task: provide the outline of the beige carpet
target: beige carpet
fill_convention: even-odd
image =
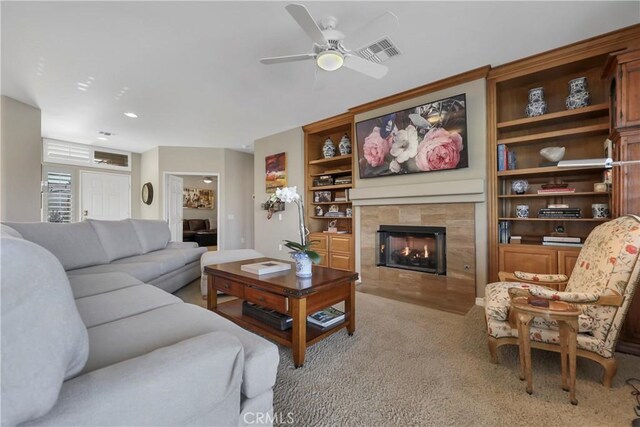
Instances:
[[[634,417],[635,400],[624,380],[632,376],[640,379],[640,358],[618,353],[619,370],[611,389],[604,389],[600,383],[602,369],[594,362],[578,359],[577,390],[578,406],[570,405],[567,393],[561,390],[559,354],[532,350],[534,395],[526,395],[525,384],[518,379],[517,347],[503,347],[500,351],[500,365],[494,365],[489,362],[482,307],[474,307],[465,317],[357,292],[357,330],[352,338],[342,331],[308,349],[304,368],[293,369],[290,350],[280,347],[281,360],[274,396],[275,411],[286,420],[286,413],[292,413],[296,426],[395,426],[444,425],[505,426],[509,425],[628,426]]]

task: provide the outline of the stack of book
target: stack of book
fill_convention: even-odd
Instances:
[[[542,188],[538,190],[537,191],[538,194],[560,194],[573,193],[577,190],[575,188],[563,187],[552,187],[548,188]]]
[[[510,239],[510,243],[513,244],[521,244],[522,240],[522,236],[511,236]]]
[[[345,217],[346,215],[346,213],[341,211],[329,211],[324,214],[325,217]]]
[[[516,153],[512,151],[507,149],[507,147],[503,144],[498,144],[498,171],[511,170],[516,169]]]
[[[510,239],[510,222],[506,221],[501,221],[499,224],[499,243],[509,243]]]
[[[349,201],[348,192],[348,188],[347,190],[341,191],[335,191],[334,201],[337,202],[345,202]]]
[[[343,312],[332,307],[330,307],[312,314],[307,317],[307,321],[308,323],[323,329],[334,325],[344,320],[345,316],[344,312]]]
[[[582,217],[580,208],[543,208],[538,211],[538,218],[554,218],[563,219],[580,218]]]
[[[560,236],[543,236],[543,245],[550,246],[567,246],[582,247],[581,239],[580,237]]]
[[[352,177],[350,176],[342,176],[335,178],[335,179],[334,183],[337,185],[347,184],[351,184],[352,182]]]

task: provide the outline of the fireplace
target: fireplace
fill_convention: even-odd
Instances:
[[[446,275],[446,227],[384,225],[380,225],[377,234],[377,254],[376,265],[394,268],[411,270],[442,275]]]

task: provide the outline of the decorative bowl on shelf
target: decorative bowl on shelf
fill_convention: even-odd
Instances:
[[[529,185],[527,180],[520,179],[518,180],[514,180],[512,183],[512,190],[517,194],[525,194],[529,186]]]
[[[565,147],[548,147],[541,149],[539,153],[543,157],[548,161],[553,162],[559,162],[564,156],[566,151]]]

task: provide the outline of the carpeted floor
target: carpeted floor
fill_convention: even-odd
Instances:
[[[500,426],[505,425],[628,426],[634,417],[635,398],[623,380],[630,377],[640,378],[640,358],[618,353],[619,369],[612,388],[607,390],[600,384],[601,368],[593,362],[578,359],[577,406],[570,405],[567,392],[560,388],[560,363],[558,354],[532,350],[534,395],[526,395],[525,384],[518,379],[519,366],[516,347],[503,347],[500,351],[500,365],[492,365],[489,360],[482,307],[475,307],[465,316],[456,315],[357,292],[357,330],[352,338],[342,331],[309,348],[304,367],[294,370],[289,349],[280,346],[281,359],[274,395],[274,409],[284,420],[290,412],[297,426],[367,426],[461,425]]]

